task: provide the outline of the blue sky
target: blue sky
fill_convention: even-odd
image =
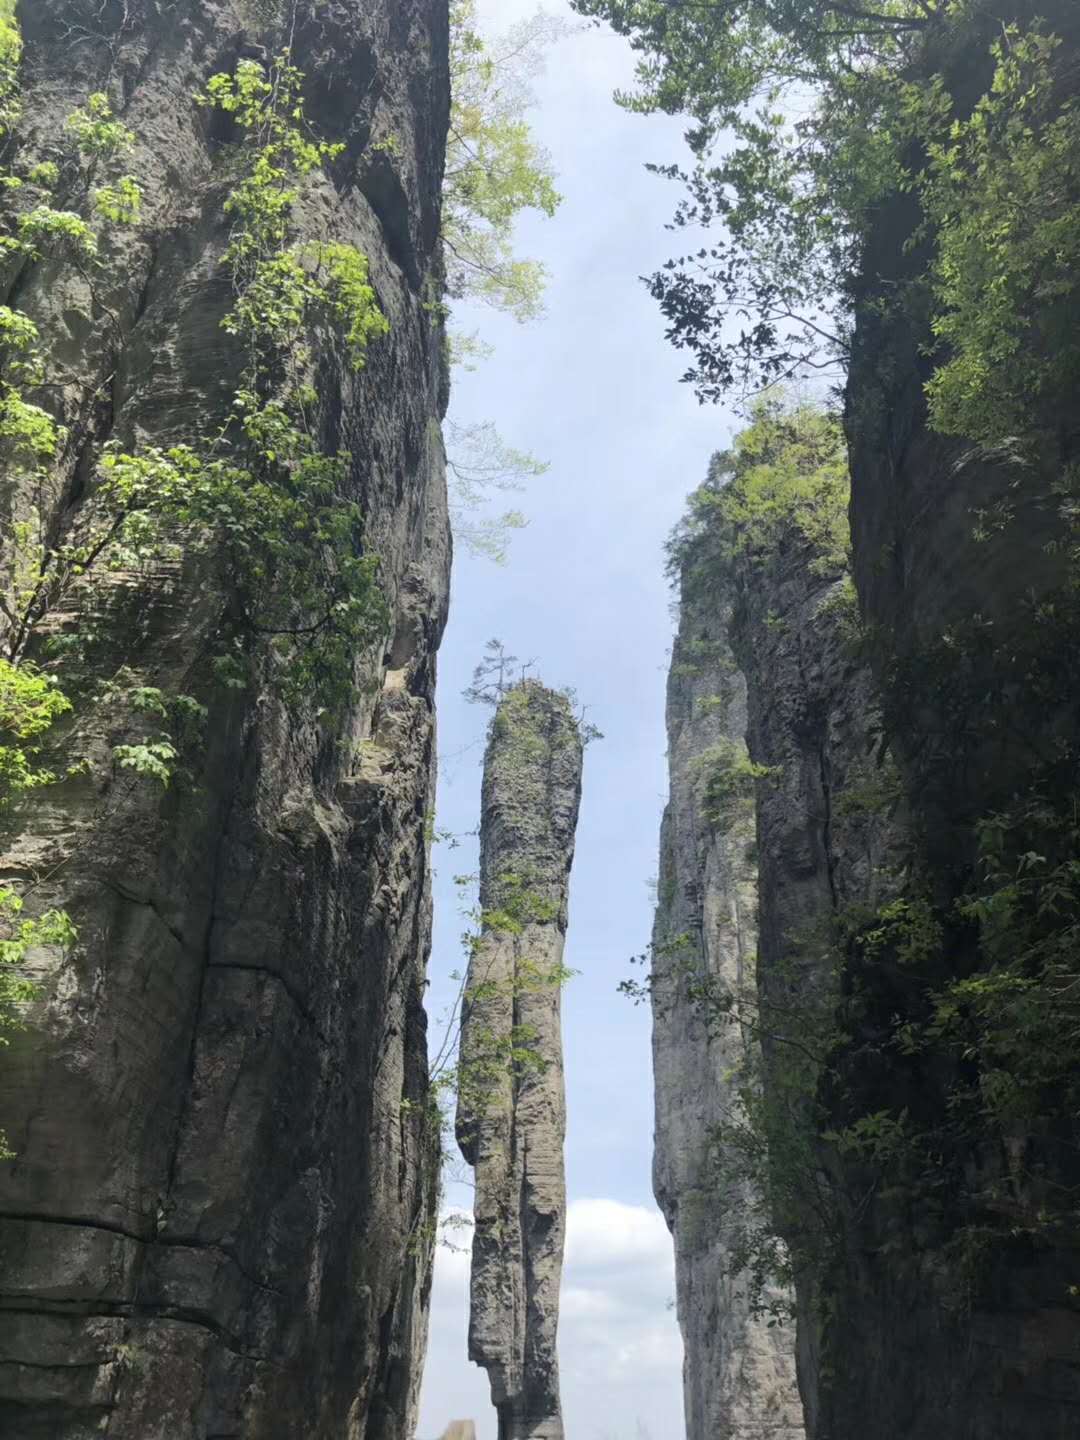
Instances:
[[[671,1247],[651,1195],[652,1108],[649,1018],[615,992],[649,937],[660,816],[666,792],[664,689],[672,626],[662,544],[715,449],[728,443],[733,417],[699,405],[678,378],[685,365],[664,339],[662,317],[637,277],[654,269],[678,242],[663,229],[677,198],[674,189],[642,168],[682,154],[679,123],[625,114],[612,103],[612,90],[631,81],[632,57],[626,43],[606,31],[580,28],[554,48],[536,87],[535,129],[552,156],[565,202],[553,219],[522,223],[520,250],[544,260],[551,273],[546,319],[525,328],[489,313],[457,317],[496,346],[492,360],[456,379],[452,416],[462,423],[493,420],[507,441],[552,463],[519,501],[531,521],[514,539],[507,567],[459,553],[440,677],[440,827],[464,834],[477,826],[485,712],[460,700],[487,639],[496,635],[551,685],[574,685],[605,738],[587,750],[584,793],[572,885],[567,963],[579,972],[564,996],[568,1121],[569,1240],[560,1341],[566,1426],[572,1440],[674,1440],[683,1433],[679,1341],[674,1319]],[[440,1251],[419,1436],[433,1440],[451,1418],[475,1418],[480,1440],[497,1434],[484,1374],[466,1358],[467,1255]],[[449,975],[460,966],[458,897],[451,877],[477,868],[472,841],[455,851],[437,850],[436,925],[430,1008],[435,1026],[453,988]],[[501,29],[536,10],[525,0],[480,0],[486,29]],[[451,1185],[446,1205],[468,1207],[468,1190]]]

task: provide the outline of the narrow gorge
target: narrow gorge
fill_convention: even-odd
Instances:
[[[1073,0],[562,0],[547,14],[526,0],[0,0],[0,1440],[432,1440],[917,1440],[1077,1440],[1080,1409],[1080,9]],[[669,665],[663,554],[676,620]]]

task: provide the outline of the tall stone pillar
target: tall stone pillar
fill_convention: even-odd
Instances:
[[[475,1226],[472,1261],[469,1356],[488,1371],[499,1422],[499,1440],[563,1440],[556,1345],[566,1209],[564,1166],[565,1107],[561,1033],[561,995],[568,887],[581,789],[582,740],[569,700],[534,681],[524,681],[505,694],[494,717],[485,760],[481,830],[481,932],[470,959],[462,1026],[457,1132],[462,1153],[475,1170]]]

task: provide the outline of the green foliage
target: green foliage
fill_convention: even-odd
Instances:
[[[723,737],[695,758],[695,767],[702,775],[702,815],[711,827],[725,831],[738,822],[752,819],[757,782],[774,778],[778,772],[777,767],[762,765],[751,760],[744,743]]]
[[[53,680],[28,664],[20,668],[0,659],[0,822],[7,820],[13,803],[23,794],[55,780],[54,774],[36,763],[43,742],[54,724],[72,708]],[[39,992],[25,972],[25,963],[33,951],[42,947],[68,948],[77,936],[68,915],[54,909],[35,917],[23,916],[23,898],[8,885],[0,886],[0,1048],[9,1045],[11,1034],[23,1028],[25,1010]],[[0,1130],[0,1160],[13,1158],[4,1136]]]
[[[242,587],[252,593],[244,607],[249,629],[270,640],[288,696],[317,695],[333,706],[349,700],[358,652],[376,639],[385,621],[385,605],[377,581],[378,557],[364,553],[362,516],[356,503],[343,497],[350,457],[323,453],[316,431],[308,333],[322,319],[340,331],[352,369],[362,369],[369,344],[389,329],[370,282],[367,259],[353,247],[335,242],[301,245],[293,239],[293,210],[303,181],[339,155],[342,147],[312,138],[304,117],[300,73],[284,54],[267,74],[256,62],[241,61],[234,75],[216,75],[208,84],[204,100],[233,116],[241,132],[246,171],[225,202],[236,223],[224,259],[232,274],[237,298],[223,325],[243,341],[248,360],[236,395],[233,442],[242,463],[236,469],[213,462],[207,470]]]
[[[528,454],[506,444],[489,421],[465,426],[448,419],[446,425],[447,461],[451,484],[451,517],[455,538],[474,554],[484,555],[500,564],[506,562],[509,536],[527,523],[522,512],[512,509],[494,517],[477,514],[493,491],[516,492],[523,490],[525,481],[543,476],[549,467]]]
[[[32,259],[40,259],[46,249],[67,247],[75,255],[93,257],[97,252],[97,240],[88,223],[75,212],[56,210],[46,205],[40,205],[19,217],[16,247]]]
[[[6,136],[17,122],[21,111],[18,81],[22,50],[22,37],[15,15],[15,0],[0,0],[0,138]]]
[[[688,197],[676,212],[676,227],[713,230],[708,243],[670,262],[649,284],[669,322],[668,337],[695,357],[687,377],[710,399],[737,385],[752,391],[843,357],[846,345],[848,280],[858,269],[859,240],[867,211],[900,175],[900,159],[890,123],[899,75],[918,53],[932,13],[953,9],[947,0],[726,0],[723,4],[670,5],[653,0],[574,0],[574,8],[584,15],[606,19],[640,54],[637,92],[616,97],[631,110],[689,114],[693,123],[688,135],[698,163],[688,172],[677,166],[656,168],[687,186]]]
[[[388,331],[362,253],[332,240],[300,244],[292,214],[305,180],[342,150],[313,138],[304,117],[299,73],[285,54],[267,66],[242,61],[235,75],[214,76],[203,99],[233,115],[240,139],[231,159],[239,178],[225,204],[234,224],[225,257],[236,295],[224,326],[242,342],[243,358],[232,414],[219,434],[165,447],[130,449],[111,442],[97,455],[84,498],[57,531],[52,468],[66,435],[49,410],[49,394],[66,384],[32,319],[11,306],[0,307],[0,426],[12,511],[0,580],[0,810],[11,812],[26,792],[80,771],[77,756],[52,770],[39,762],[43,747],[65,752],[54,727],[73,710],[69,678],[79,705],[113,706],[142,730],[111,749],[116,767],[165,787],[175,778],[183,746],[197,739],[206,711],[197,698],[168,695],[124,668],[96,687],[88,681],[86,628],[59,634],[49,621],[63,608],[91,614],[113,575],[139,580],[156,565],[204,552],[218,557],[229,600],[211,663],[223,687],[244,687],[259,662],[283,696],[325,708],[353,701],[358,653],[380,636],[386,621],[375,556],[365,552],[360,508],[348,496],[349,456],[322,450],[310,338],[317,326],[338,336],[351,370],[363,368],[369,344]],[[31,263],[45,256],[76,265],[93,289],[106,263],[99,240],[112,227],[139,224],[143,194],[137,178],[119,171],[136,138],[114,115],[107,95],[96,92],[68,118],[65,158],[1,177],[14,202],[0,248]],[[70,944],[75,931],[60,911],[23,920],[21,896],[6,888],[0,891],[0,1035],[35,992],[17,971],[33,947]],[[19,38],[10,4],[0,9],[0,128],[8,129],[18,116]],[[62,180],[67,194],[93,217],[48,203]]]
[[[442,1040],[432,1061],[426,1126],[441,1136],[443,1165],[450,1165],[456,1110],[459,1135],[466,1139],[484,1116],[510,1100],[516,1086],[545,1071],[549,1062],[537,1047],[536,1029],[518,1018],[518,1004],[527,997],[562,989],[575,974],[564,965],[548,965],[529,957],[530,926],[548,926],[558,919],[558,906],[537,887],[533,875],[507,871],[493,878],[490,898],[496,903],[466,910],[467,925],[461,944],[469,965],[466,976],[455,975],[460,989],[445,1020]],[[512,975],[495,974],[487,958],[487,945],[509,940],[515,948]],[[467,891],[476,881],[474,874],[454,877],[461,891]],[[509,1025],[493,1020],[501,1011],[509,1015]],[[461,1046],[466,1018],[468,1022],[468,1045]]]
[[[674,5],[662,0],[573,0],[576,11],[609,22],[640,54],[637,90],[617,98],[631,110],[688,114],[696,165],[657,167],[688,187],[675,226],[711,234],[651,278],[651,288],[669,322],[669,338],[694,356],[687,375],[704,397],[715,398],[736,385],[749,389],[846,359],[857,277],[882,200],[908,190],[921,208],[924,264],[909,281],[867,302],[929,318],[939,367],[928,384],[933,425],[990,445],[1046,427],[1056,410],[1074,408],[1080,369],[1077,346],[1078,112],[1073,95],[1071,52],[1051,30],[1075,26],[1070,5],[1047,0],[1039,18],[996,17],[975,0],[727,0],[717,4]]]
[[[545,278],[542,265],[513,255],[513,229],[518,215],[529,209],[552,216],[560,202],[547,156],[535,144],[524,116],[531,101],[527,87],[525,66],[533,62],[545,27],[541,18],[495,42],[483,38],[476,26],[476,0],[455,0],[451,7],[451,81],[453,98],[444,187],[443,236],[447,251],[447,288],[451,298],[469,297],[506,311],[521,321],[538,315]]]
[[[939,76],[919,99],[931,118],[923,128],[937,137],[928,146],[929,164],[921,188],[924,210],[938,240],[931,272],[936,306],[932,325],[942,359],[927,387],[933,424],[937,429],[992,445],[1030,433],[1034,413],[1051,419],[1073,407],[1080,384],[1080,109],[1074,96],[1061,101],[1060,41],[1035,29],[1027,33],[1008,25],[990,47],[996,65],[991,85],[966,118],[952,118],[949,98]]]
[[[18,667],[0,658],[0,818],[18,793],[49,783],[54,779],[53,771],[39,767],[36,762],[44,738],[55,723],[72,708],[53,677],[41,673],[35,666],[28,664]]]
[[[1007,1134],[1019,1127],[1043,1132],[1057,1114],[1074,1115],[1080,1100],[1080,968],[1080,827],[1075,808],[1035,795],[1008,811],[986,817],[980,825],[980,871],[975,884],[957,900],[951,925],[977,926],[987,963],[977,972],[959,977],[929,992],[929,1010],[923,1019],[898,1026],[896,1041],[903,1054],[945,1053],[975,1070],[974,1079],[957,1085],[951,1098],[949,1122],[956,1144],[974,1138],[989,1120],[994,1129]]]
[[[443,238],[447,272],[446,291],[451,300],[467,300],[495,308],[523,322],[540,316],[547,273],[540,263],[514,254],[514,230],[519,216],[530,209],[551,216],[560,202],[548,158],[532,137],[526,115],[533,102],[528,83],[542,65],[542,48],[560,33],[560,25],[541,12],[496,39],[482,36],[477,26],[476,0],[455,0],[450,9],[452,109],[443,194]],[[506,444],[490,423],[459,425],[449,422],[446,432],[454,537],[471,553],[504,563],[512,533],[526,523],[516,508],[486,515],[477,514],[495,491],[518,491],[548,468],[529,454]],[[468,367],[491,352],[477,336],[453,333],[448,338],[450,361]]]
[[[24,1029],[25,1010],[38,997],[38,988],[24,973],[27,961],[35,950],[52,947],[64,950],[73,945],[78,936],[68,916],[62,911],[50,910],[35,918],[24,918],[22,898],[8,887],[0,887],[0,1047],[10,1046],[12,1034]],[[13,1159],[14,1155],[7,1143],[4,1133],[0,1130],[0,1160]]]
[[[550,923],[557,918],[559,906],[536,890],[534,877],[506,871],[494,880],[492,888],[498,902],[493,908],[485,909],[481,915],[482,926],[485,930],[514,935],[522,935],[527,925],[535,923]]]
[[[676,530],[668,546],[670,570],[681,578],[687,597],[712,582],[717,566],[740,555],[757,564],[776,554],[779,544],[798,538],[807,546],[811,571],[827,575],[846,569],[849,541],[847,508],[849,485],[845,442],[838,417],[809,404],[793,403],[781,394],[771,392],[754,402],[749,425],[736,436],[732,450],[714,457],[706,483],[690,497],[688,515]]]
[[[117,225],[133,225],[137,223],[141,213],[142,191],[138,183],[133,177],[124,175],[113,184],[100,187],[95,190],[93,198],[96,211],[107,220]]]
[[[67,127],[80,154],[91,159],[112,159],[133,148],[136,138],[133,132],[115,118],[108,95],[96,91],[89,96],[85,105],[75,110],[67,119]]]
[[[114,746],[112,751],[114,759],[121,768],[130,769],[138,775],[158,781],[163,787],[167,787],[173,774],[173,767],[179,753],[171,741],[164,736],[157,739],[133,744],[125,744]]]
[[[723,1040],[725,1053],[733,1057],[717,1091],[721,1117],[707,1136],[711,1182],[723,1196],[726,1271],[755,1314],[773,1326],[793,1319],[793,1283],[796,1271],[822,1273],[841,1252],[843,1211],[818,1143],[829,1114],[819,1092],[830,1073],[833,1054],[843,1038],[837,1019],[833,935],[788,937],[787,955],[765,986],[757,985],[755,957],[748,957],[746,980],[734,988],[706,968],[695,934],[665,935],[639,962],[650,966],[645,979],[625,981],[618,989],[637,1003],[651,1002],[655,1014],[672,1005],[690,1005],[709,1035]],[[819,983],[805,987],[801,967],[810,954]],[[843,1143],[858,1141],[844,1131]]]

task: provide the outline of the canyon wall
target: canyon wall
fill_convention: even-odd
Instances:
[[[112,238],[93,277],[47,259],[6,268],[6,297],[32,316],[63,372],[54,403],[70,434],[50,490],[48,525],[62,528],[83,502],[100,447],[211,436],[227,420],[240,367],[236,344],[220,325],[233,297],[221,262],[233,222],[222,210],[231,182],[228,133],[195,97],[212,75],[291,47],[315,132],[343,147],[297,206],[300,239],[343,241],[364,252],[388,327],[356,374],[328,333],[316,337],[314,407],[326,450],[348,450],[347,496],[359,504],[388,610],[384,638],[356,657],[357,698],[332,714],[304,696],[285,703],[269,676],[240,687],[218,684],[207,657],[229,594],[215,557],[196,553],[119,583],[92,666],[206,705],[205,732],[167,788],[115,764],[115,744],[140,738],[129,713],[96,706],[67,735],[85,764],[20,807],[0,867],[34,912],[62,906],[78,930],[70,948],[40,947],[29,957],[40,995],[0,1067],[0,1119],[16,1158],[0,1168],[0,1430],[21,1440],[241,1440],[411,1438],[425,1338],[439,1147],[425,1124],[427,1071],[423,986],[429,939],[428,819],[433,803],[435,657],[446,613],[449,545],[440,422],[446,391],[440,324],[429,303],[439,287],[439,201],[449,100],[446,5],[434,0],[344,0],[298,5],[226,0],[28,0],[17,7],[25,44],[20,154],[50,156],[74,107],[102,91],[137,139],[128,166],[144,188],[141,221]]]
[[[523,681],[501,699],[492,726],[485,758],[481,820],[481,932],[474,945],[467,976],[461,1032],[457,1134],[464,1158],[475,1168],[469,1357],[488,1371],[500,1440],[563,1440],[556,1336],[567,1209],[563,1153],[566,1120],[561,1035],[561,998],[568,887],[581,792],[582,740],[569,700],[533,681]]]
[[[757,846],[752,793],[717,794],[716,778],[746,761],[747,685],[732,653],[735,578],[716,565],[704,587],[684,573],[667,700],[670,800],[662,823],[656,923],[653,938],[651,984],[656,1111],[653,1189],[675,1241],[677,1311],[684,1344],[684,1399],[687,1440],[801,1440],[804,1430],[795,1379],[794,1326],[769,1324],[791,1292],[750,1297],[751,1281],[740,1262],[748,1233],[760,1222],[763,1197],[746,1178],[724,1166],[722,1128],[730,1113],[739,1109],[743,1067],[758,1042],[732,1015],[710,1013],[709,997],[721,991],[739,1006],[755,985],[758,905]]]
[[[758,1342],[742,1328],[739,1266],[758,1267],[760,1297],[779,1279],[796,1290],[798,1375],[808,1439],[1064,1440],[1076,1432],[1080,1407],[1080,1247],[1077,1240],[1077,731],[1079,715],[1075,375],[1033,392],[1022,433],[994,446],[933,430],[923,389],[935,370],[925,281],[930,242],[910,188],[875,210],[854,289],[855,323],[844,419],[851,510],[824,545],[821,517],[759,434],[752,464],[719,475],[683,549],[682,626],[673,668],[672,805],[667,818],[653,978],[658,1074],[657,1191],[680,1240],[679,1184],[695,1199],[703,1188],[676,1173],[702,1114],[715,1139],[712,1175],[758,1180],[768,1222],[755,1236],[731,1227],[731,1190],[708,1191],[699,1262],[679,1268],[691,1417],[732,1388],[723,1330],[752,1358]],[[996,21],[977,13],[937,37],[926,62],[963,108],[987,87]],[[732,835],[737,782],[756,793],[755,857],[733,871],[693,853],[692,806],[710,809]],[[733,1066],[703,1080],[710,1029],[729,1035],[735,1030],[759,1045],[760,1086],[743,1086],[744,1116],[732,1104]],[[1061,37],[1060,84],[1073,83],[1080,30],[1074,5],[1010,5],[1020,22],[1042,13]],[[696,925],[712,926],[710,906],[729,928],[727,979],[712,985]],[[709,1338],[698,1281],[715,1265],[729,1288]],[[732,997],[750,951],[756,951],[756,1000]],[[666,949],[690,932],[688,979]],[[688,728],[683,695],[689,684],[704,718]],[[734,700],[726,730],[710,693]],[[747,922],[757,880],[757,925]]]

